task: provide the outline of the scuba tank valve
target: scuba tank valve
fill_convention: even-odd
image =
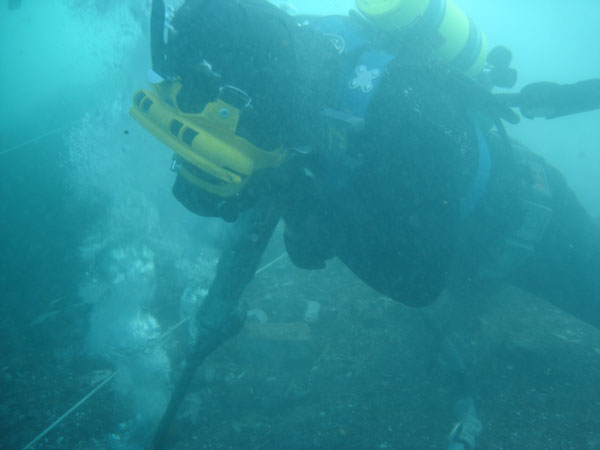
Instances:
[[[445,61],[453,65],[470,77],[475,77],[480,74],[485,64],[487,53],[487,42],[485,36],[471,19],[450,0],[356,0],[356,5],[360,12],[381,30],[388,32],[420,32],[431,44],[435,53]]]

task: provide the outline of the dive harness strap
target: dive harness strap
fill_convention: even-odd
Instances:
[[[335,108],[323,111],[324,115],[338,124],[342,124],[343,132],[360,131],[364,128],[364,120],[374,93],[381,82],[386,68],[395,57],[389,53],[371,46],[364,32],[358,24],[341,16],[330,16],[311,22],[310,26],[329,38],[341,57],[341,66],[335,103]],[[475,130],[478,152],[478,165],[474,180],[470,188],[460,201],[460,218],[463,222],[475,208],[484,195],[489,182],[492,163],[488,142],[480,125],[473,114],[471,120]],[[434,10],[446,12],[439,4],[437,8],[431,8],[429,20],[435,20]]]
[[[340,89],[338,91],[336,101],[339,108],[353,117],[364,118],[375,91],[382,80],[384,72],[387,66],[395,57],[383,51],[370,48],[361,54],[352,69],[343,71],[341,77]]]
[[[492,162],[488,142],[481,128],[474,117],[471,117],[474,127],[478,150],[478,165],[476,174],[472,184],[468,191],[460,200],[460,220],[464,221],[475,208],[484,195],[488,185],[491,171]]]
[[[335,100],[335,109],[328,109],[324,111],[324,115],[337,121],[345,122],[352,131],[360,131],[364,125],[364,118],[375,91],[382,79],[387,66],[396,57],[380,49],[371,47],[368,39],[364,32],[358,24],[342,16],[328,16],[311,22],[310,26],[328,38],[341,57],[340,75]]]

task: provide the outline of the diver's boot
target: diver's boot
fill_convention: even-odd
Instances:
[[[476,440],[482,430],[482,425],[477,417],[477,413],[474,401],[472,397],[464,397],[456,402],[454,407],[455,413],[459,420],[454,426],[448,437],[448,443],[447,450],[474,450],[476,445]]]

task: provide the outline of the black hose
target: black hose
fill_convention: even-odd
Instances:
[[[184,398],[188,390],[194,375],[197,369],[203,361],[218,345],[218,340],[208,344],[204,341],[198,341],[195,348],[188,358],[180,378],[177,383],[173,392],[171,398],[155,434],[152,443],[152,450],[162,450],[166,448],[165,444],[171,425]]]
[[[165,6],[163,0],[153,0],[151,9],[150,28],[151,57],[153,70],[163,76],[165,76],[163,68],[166,62],[165,55],[164,29],[165,17]]]

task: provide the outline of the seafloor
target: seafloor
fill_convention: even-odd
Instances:
[[[516,288],[506,286],[470,305],[457,305],[445,295],[426,310],[410,309],[387,299],[368,288],[337,262],[331,262],[326,270],[313,272],[297,270],[284,258],[256,277],[244,296],[250,308],[256,310],[242,332],[213,354],[199,371],[169,437],[169,449],[442,449],[452,425],[449,368],[440,345],[440,331],[454,339],[470,373],[483,427],[478,449],[600,449],[600,332]],[[80,320],[85,327],[85,308],[70,307],[65,312],[26,327],[15,327],[6,311],[0,314],[3,349],[7,349],[1,370],[0,449],[19,449],[77,401],[111,370],[100,361],[69,357],[69,332]],[[107,385],[47,435],[35,449],[79,449],[136,448],[123,445],[131,436],[126,427],[136,413]],[[319,317],[304,321],[308,301],[320,303]],[[176,360],[186,332],[171,337],[172,357]],[[276,239],[265,256],[266,261],[281,253],[281,242]],[[177,292],[161,306],[177,310]],[[154,430],[150,428],[137,432],[149,438]],[[64,337],[55,331],[64,327]]]

